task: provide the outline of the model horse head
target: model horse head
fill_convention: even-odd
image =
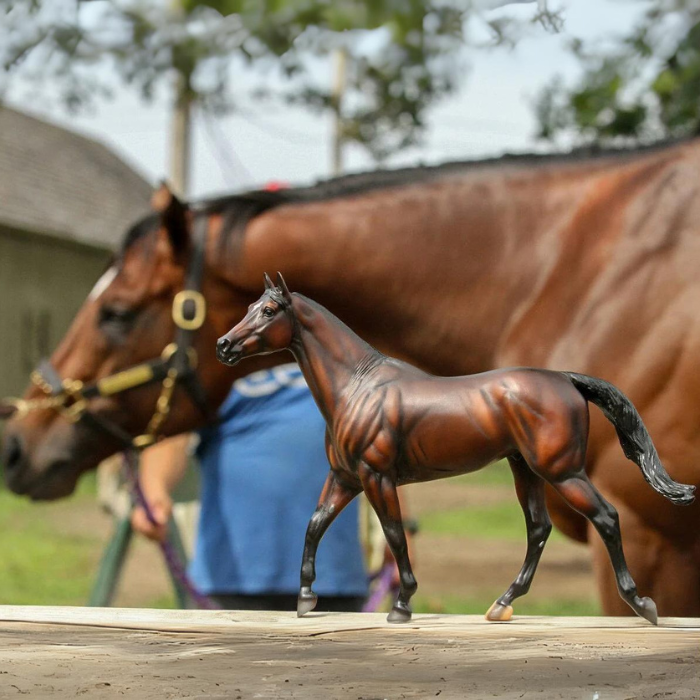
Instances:
[[[294,318],[291,312],[292,297],[280,272],[277,272],[278,286],[274,285],[266,272],[264,276],[265,291],[261,298],[250,306],[244,319],[225,335],[218,340],[216,348],[217,358],[226,365],[234,367],[241,359],[255,355],[264,355],[289,348],[294,336]]]

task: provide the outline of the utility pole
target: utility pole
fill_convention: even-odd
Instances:
[[[187,198],[189,193],[191,157],[192,98],[188,76],[179,72],[176,79],[174,104],[171,119],[170,146],[170,184],[177,196]]]
[[[332,175],[337,176],[343,173],[343,150],[344,142],[342,112],[343,97],[346,88],[348,53],[346,46],[335,50],[333,54],[334,68],[334,76],[331,97],[331,106],[333,114],[334,125],[332,147]]]
[[[171,118],[169,153],[169,172],[170,184],[177,196],[187,198],[189,192],[191,161],[191,138],[193,101],[191,87],[191,69],[185,69],[176,67],[177,73],[175,80],[173,107]],[[171,9],[174,19],[181,19],[185,16],[182,0],[171,0]]]

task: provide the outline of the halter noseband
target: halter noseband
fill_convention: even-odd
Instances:
[[[50,361],[43,361],[31,375],[31,380],[46,396],[36,399],[7,398],[0,407],[0,418],[14,416],[22,417],[34,410],[54,410],[73,423],[84,421],[102,430],[121,443],[123,447],[144,448],[155,442],[160,429],[170,412],[174,391],[178,384],[183,386],[193,403],[209,421],[214,415],[208,404],[205,390],[196,372],[197,353],[193,345],[195,332],[205,323],[207,311],[206,302],[200,290],[203,275],[207,227],[207,217],[195,218],[193,255],[186,275],[185,288],[174,296],[171,316],[177,328],[175,340],[165,347],[160,357],[108,376],[86,385],[79,380],[61,378]],[[133,438],[117,424],[88,410],[88,403],[92,398],[113,396],[135,388],[147,386],[161,381],[161,389],[154,412],[143,434]]]

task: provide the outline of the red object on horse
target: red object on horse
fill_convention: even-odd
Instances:
[[[269,192],[275,192],[286,189],[290,187],[288,183],[281,181],[272,180],[265,185],[263,189]]]

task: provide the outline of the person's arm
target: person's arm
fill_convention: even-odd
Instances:
[[[151,524],[142,507],[136,506],[133,511],[131,519],[133,528],[150,539],[161,541],[165,539],[173,505],[171,493],[184,475],[187,468],[191,434],[183,434],[163,441],[145,450],[141,457],[139,475],[143,491],[158,525]]]

